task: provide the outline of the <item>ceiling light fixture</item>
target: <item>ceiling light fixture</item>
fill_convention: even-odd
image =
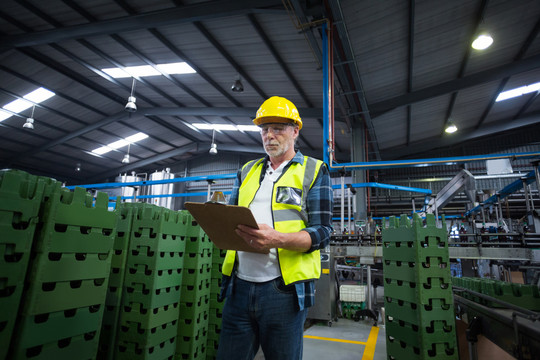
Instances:
[[[125,110],[129,112],[136,112],[137,110],[136,102],[136,98],[134,97],[134,93],[136,82],[135,78],[133,78],[131,92],[130,96],[128,97],[128,101],[126,105],[125,106]]]
[[[448,122],[446,129],[445,127],[445,132],[450,134],[456,132],[458,129],[456,125],[452,122]]]
[[[215,135],[215,130],[214,128],[212,135],[212,140],[211,147],[209,151],[209,154],[212,155],[216,155],[218,153],[217,149],[217,145],[214,141]]]
[[[81,170],[81,163],[77,163],[75,169],[75,171],[80,172]]]
[[[33,130],[34,128],[34,119],[35,103],[32,108],[32,112],[30,117],[25,120],[27,121],[23,124],[23,128],[29,129]]]
[[[121,162],[123,163],[121,164],[129,164],[130,162],[129,149],[130,151],[130,144],[129,142],[127,152],[123,158]]]
[[[7,111],[0,110],[0,122],[31,107],[44,101],[55,95],[55,93],[48,90],[44,88],[39,88],[23,96],[23,98],[19,98],[1,107]]]
[[[244,88],[240,78],[240,75],[238,75],[238,77],[233,84],[231,88],[231,91],[236,92],[243,92],[244,90]]]
[[[524,86],[523,86],[506,91],[500,93],[496,99],[496,103],[497,102],[505,100],[524,95],[529,93],[538,92],[540,91],[540,82],[539,82],[528,85]]]
[[[142,77],[151,76],[157,76],[165,74],[173,75],[174,74],[184,74],[197,73],[194,69],[185,62],[176,62],[178,63],[156,64],[156,68],[149,65],[135,66],[131,66],[120,68],[106,68],[100,69],[106,74],[114,78]]]
[[[484,50],[491,46],[493,42],[493,38],[491,36],[488,32],[483,31],[478,34],[478,35],[472,43],[472,48],[478,50]]]
[[[93,154],[102,155],[111,151],[116,150],[123,147],[128,145],[148,138],[147,134],[140,132],[123,139],[121,139],[109,144],[102,146],[91,151]]]

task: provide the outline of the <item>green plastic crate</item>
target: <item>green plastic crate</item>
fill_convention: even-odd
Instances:
[[[20,170],[0,170],[0,309],[10,310],[0,312],[0,358],[5,358],[11,339],[20,302],[23,291],[25,278],[28,268],[31,250],[42,201],[44,197],[49,195],[54,188],[61,186],[53,179],[34,176]]]
[[[425,227],[416,213],[412,222],[404,215],[400,219],[390,218],[390,227],[383,230],[383,254],[387,344],[387,353],[390,358],[402,359],[458,359],[458,354],[455,333],[455,325],[446,229],[436,227],[433,215],[427,214]]]
[[[176,343],[176,337],[173,337],[161,343],[151,347],[145,348],[138,346],[137,344],[131,343],[123,345],[119,345],[115,352],[115,359],[122,360],[152,360],[173,359],[175,355]]]
[[[99,334],[104,308],[103,304],[87,307],[37,315],[20,317],[20,330],[14,337],[12,358],[31,358],[48,359],[55,353],[57,359],[70,359],[69,354],[73,354],[73,346],[81,346],[81,354],[75,358],[91,358],[95,357],[98,346]]]

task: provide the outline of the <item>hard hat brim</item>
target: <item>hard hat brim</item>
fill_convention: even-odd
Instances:
[[[299,131],[302,127],[302,123],[297,121],[293,119],[275,116],[266,116],[264,117],[260,117],[253,120],[253,123],[258,126],[269,123],[278,123],[293,124],[299,126]]]

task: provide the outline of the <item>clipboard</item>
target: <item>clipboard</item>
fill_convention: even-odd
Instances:
[[[260,253],[268,253],[268,251],[255,249],[246,243],[240,236],[236,234],[235,230],[240,223],[254,228],[259,228],[250,209],[242,206],[230,205],[209,202],[205,203],[187,202],[183,205],[192,215],[197,222],[217,247],[224,250],[236,250]]]

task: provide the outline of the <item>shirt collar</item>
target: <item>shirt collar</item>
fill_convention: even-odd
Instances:
[[[300,163],[302,166],[304,163],[304,156],[298,149],[295,155],[290,161]],[[269,155],[266,155],[264,159],[264,165],[265,163],[265,167],[269,160],[270,162]]]
[[[289,162],[287,165],[284,170],[287,169],[290,164],[294,162],[299,163],[302,165],[304,164],[304,157],[302,153],[298,150],[295,155]],[[259,183],[261,183],[266,173],[269,161],[269,155],[266,155],[263,162],[263,167],[260,176]]]

